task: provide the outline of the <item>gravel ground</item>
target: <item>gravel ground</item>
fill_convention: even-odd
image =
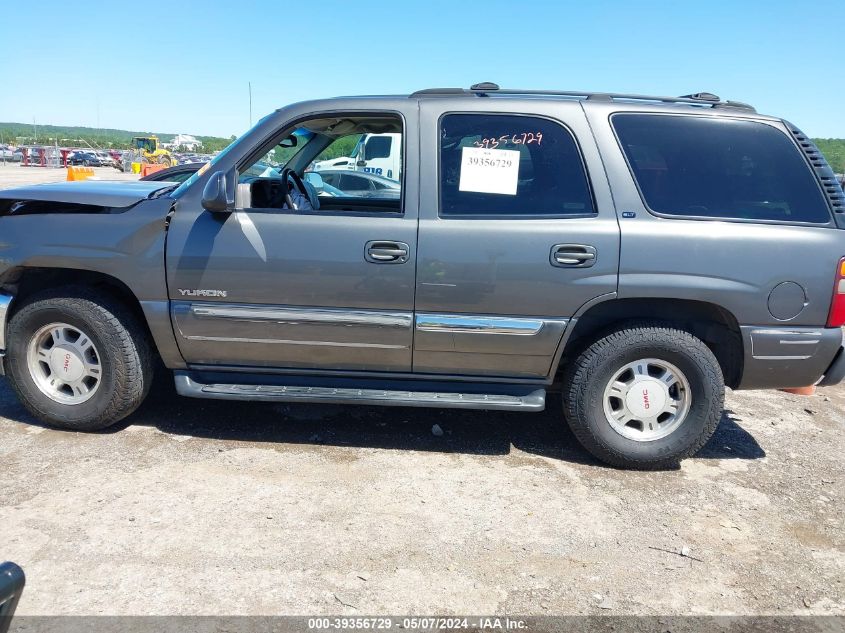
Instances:
[[[79,434],[43,429],[24,412],[4,381],[0,390],[0,515],[3,557],[20,563],[29,575],[19,614],[371,614],[376,613],[655,614],[845,614],[842,456],[845,451],[845,389],[829,388],[810,398],[775,392],[729,393],[723,424],[703,452],[676,471],[647,473],[612,470],[592,461],[560,422],[559,403],[553,398],[547,412],[535,415],[407,409],[204,402],[179,398],[163,380],[142,408],[114,433]],[[444,430],[442,437],[431,434],[434,423]]]
[[[57,168],[23,167],[18,163],[0,163],[0,189],[35,184],[60,181],[66,181],[67,173],[65,169]],[[109,180],[136,180],[140,177],[136,174],[125,174],[112,167],[93,167],[96,179]]]
[[[561,422],[560,403],[553,397],[545,414],[525,414],[206,402],[179,398],[167,379],[161,379],[142,408],[112,433],[80,434],[45,429],[25,413],[3,380],[0,390],[0,557],[21,563],[29,577],[18,614],[375,614],[379,613],[646,614],[845,614],[845,534],[844,523],[845,387],[823,389],[809,398],[778,392],[729,393],[722,425],[703,452],[676,471],[643,473],[614,470],[592,461]],[[0,166],[0,187],[64,175],[60,170],[39,170]]]

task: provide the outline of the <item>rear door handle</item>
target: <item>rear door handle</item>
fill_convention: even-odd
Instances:
[[[371,263],[386,264],[397,264],[404,263],[408,260],[410,248],[405,242],[385,241],[368,241],[365,246],[365,259]]]
[[[577,244],[557,244],[552,247],[550,255],[550,262],[553,266],[570,268],[573,267],[584,268],[593,266],[597,258],[597,252],[595,247],[589,245]]]

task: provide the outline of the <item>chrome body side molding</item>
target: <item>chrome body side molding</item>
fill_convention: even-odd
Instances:
[[[322,309],[280,308],[261,306],[245,306],[223,305],[219,306],[191,305],[191,313],[198,318],[209,318],[230,319],[242,321],[271,321],[276,323],[293,325],[305,323],[357,326],[355,325],[407,328],[411,326],[411,315],[404,313],[357,311]]]
[[[415,372],[436,373],[460,373],[483,376],[509,376],[517,378],[546,378],[550,373],[553,361],[568,320],[538,317],[511,317],[479,315],[419,313],[415,319],[414,352],[413,364]]]
[[[538,334],[544,326],[544,320],[518,318],[463,315],[428,314],[417,314],[416,319],[416,331],[423,331],[465,333],[502,334],[532,336]]]
[[[304,307],[284,305],[223,303],[204,301],[173,301],[171,309],[175,332],[182,352],[196,364],[286,368],[304,370],[321,369],[363,371],[410,371],[413,335],[413,316],[411,312],[329,307]]]
[[[751,329],[749,334],[751,343],[751,354],[754,359],[763,360],[801,360],[811,358],[816,352],[823,338],[823,332],[816,328],[787,328],[767,327]]]

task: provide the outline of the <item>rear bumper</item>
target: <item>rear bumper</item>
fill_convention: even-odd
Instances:
[[[845,333],[843,336],[843,344],[837,352],[831,364],[828,368],[818,386],[831,386],[840,383],[845,377]]]
[[[845,375],[845,355],[843,351],[843,330],[839,328],[777,327],[767,326],[741,326],[744,349],[744,367],[739,389],[760,389],[798,387],[817,384],[829,385],[838,383]]]

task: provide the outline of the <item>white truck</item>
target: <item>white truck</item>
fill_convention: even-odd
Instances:
[[[374,174],[398,181],[400,177],[402,149],[401,144],[401,133],[388,133],[376,134],[363,134],[349,156],[319,161],[314,164],[314,171],[333,169],[347,169]]]

